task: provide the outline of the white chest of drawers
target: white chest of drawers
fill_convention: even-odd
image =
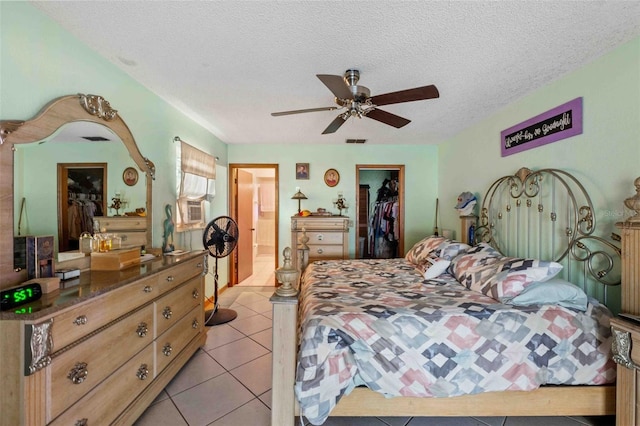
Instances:
[[[309,262],[317,260],[342,259],[348,258],[348,232],[349,218],[342,216],[308,216],[306,217],[294,216],[291,218],[292,254],[292,259],[293,265],[298,265],[297,252],[296,248],[298,247],[300,238],[304,232],[309,239],[307,243],[309,250]]]

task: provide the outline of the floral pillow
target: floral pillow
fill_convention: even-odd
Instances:
[[[415,265],[419,265],[425,262],[431,252],[437,248],[445,239],[444,237],[430,236],[423,239],[414,245],[405,256],[406,260]]]
[[[416,271],[420,273],[426,279],[431,279],[436,278],[445,272],[449,266],[451,262],[448,260],[441,258],[429,256],[424,262],[416,266]]]

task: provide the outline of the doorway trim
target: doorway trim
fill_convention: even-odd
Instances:
[[[275,201],[276,210],[275,213],[275,225],[274,270],[278,268],[279,236],[279,164],[251,163],[230,163],[228,166],[228,176],[229,212],[229,216],[237,222],[238,216],[238,190],[237,173],[238,169],[274,169]],[[229,282],[227,286],[231,287],[238,284],[237,254],[235,250],[232,256],[228,257]],[[274,288],[276,283],[274,274]]]
[[[404,208],[405,204],[405,165],[393,164],[374,164],[356,164],[355,176],[356,212],[355,216],[356,220],[355,227],[356,231],[355,252],[356,259],[361,257],[357,231],[360,225],[360,220],[358,212],[360,211],[360,200],[358,195],[360,186],[360,171],[365,170],[384,170],[397,171],[400,182],[400,185],[398,193],[398,203],[400,223],[399,229],[398,250],[398,257],[404,257],[404,232],[405,212]]]

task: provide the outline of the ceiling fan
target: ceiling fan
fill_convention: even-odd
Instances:
[[[439,97],[438,89],[433,85],[426,86],[373,96],[370,96],[370,90],[366,87],[357,85],[361,73],[354,69],[348,69],[343,77],[336,75],[320,74],[316,75],[335,96],[335,102],[338,106],[325,107],[277,112],[271,113],[272,116],[279,116],[311,112],[335,110],[345,108],[347,110],[337,116],[321,134],[335,133],[350,117],[367,117],[399,129],[408,124],[410,120],[377,108],[378,106],[437,98]]]

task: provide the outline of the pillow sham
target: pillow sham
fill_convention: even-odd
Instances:
[[[415,265],[419,265],[425,262],[431,252],[442,243],[445,239],[444,237],[434,236],[433,235],[422,239],[418,242],[409,250],[405,256],[405,259],[409,262]]]
[[[521,306],[549,304],[553,304],[582,311],[586,311],[588,302],[588,297],[580,287],[560,278],[552,278],[547,281],[541,282],[535,282],[526,287],[520,294],[504,302],[512,305]]]
[[[452,261],[450,269],[452,274],[461,284],[470,289],[487,294],[485,291],[485,284],[495,275],[497,267],[496,263],[503,257],[497,250],[485,243],[482,243],[455,257]]]
[[[451,269],[454,276],[461,284],[472,290],[480,292],[500,301],[512,298],[519,294],[530,284],[537,281],[545,281],[554,277],[561,271],[562,267],[559,263],[534,259],[505,257],[488,244],[482,243],[463,254],[453,259]]]
[[[422,263],[416,266],[416,271],[423,275],[424,279],[431,279],[436,278],[445,272],[449,266],[451,262],[448,260],[440,258],[430,256]]]
[[[454,258],[460,254],[464,253],[471,249],[471,246],[467,244],[461,242],[455,241],[449,239],[445,239],[431,254],[433,256],[445,259],[450,261]]]
[[[557,262],[523,258],[509,258],[507,257],[497,262],[498,266],[493,277],[490,278],[485,287],[486,294],[500,301],[517,296],[528,286],[535,282],[544,282],[554,277],[562,270],[563,266]]]

